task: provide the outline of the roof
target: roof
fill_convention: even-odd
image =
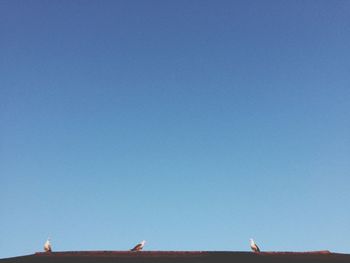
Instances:
[[[0,259],[0,263],[87,263],[174,263],[241,263],[248,262],[265,263],[269,262],[284,263],[282,262],[299,263],[327,262],[331,263],[350,262],[350,254],[344,254],[332,253],[328,251],[294,252],[263,252],[259,253],[245,252],[219,251],[143,251],[139,252],[121,251],[67,251],[63,252],[53,252],[49,253],[39,252],[32,255],[3,259]]]

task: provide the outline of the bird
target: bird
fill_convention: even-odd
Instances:
[[[146,242],[144,239],[143,241],[138,244],[129,251],[141,251],[143,248]]]
[[[44,251],[47,252],[52,252],[52,247],[50,242],[50,238],[48,238],[44,245]]]
[[[260,252],[260,250],[256,243],[255,243],[253,239],[250,239],[250,246],[253,252],[258,253]]]

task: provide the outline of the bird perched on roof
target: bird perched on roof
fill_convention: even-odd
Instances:
[[[146,242],[144,239],[142,242],[138,244],[134,247],[130,250],[132,251],[141,251],[143,248]]]
[[[258,253],[260,252],[260,249],[259,248],[253,239],[250,239],[250,246],[253,251],[253,252]]]
[[[47,252],[52,252],[52,247],[50,242],[50,238],[48,238],[44,245],[44,251]]]

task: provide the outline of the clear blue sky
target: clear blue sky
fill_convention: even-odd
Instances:
[[[148,250],[249,250],[249,238],[254,237],[263,250],[297,251],[326,249],[350,254],[350,1],[203,1],[25,1],[1,0],[0,5],[0,239],[0,258],[34,253],[41,250],[47,237],[51,236],[54,250],[125,250],[145,238]]]

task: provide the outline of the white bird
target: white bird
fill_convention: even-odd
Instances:
[[[44,248],[45,252],[52,252],[52,247],[50,242],[50,238],[48,238],[44,245]]]
[[[142,242],[138,244],[134,247],[130,250],[132,251],[141,251],[143,248],[146,242],[144,239]]]
[[[256,243],[255,243],[253,239],[250,239],[250,246],[253,251],[253,252],[258,253],[260,252],[260,250]]]

